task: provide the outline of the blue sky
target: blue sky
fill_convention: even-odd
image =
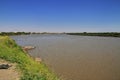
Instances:
[[[0,0],[0,32],[5,31],[9,32],[14,31],[25,31],[30,32],[28,31],[35,32],[86,32],[120,32],[120,0]]]

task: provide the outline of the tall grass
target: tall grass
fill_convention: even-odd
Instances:
[[[39,63],[35,61],[26,54],[21,48],[21,47],[16,44],[14,40],[13,41],[10,37],[4,36],[5,37],[1,36],[0,37],[0,58],[3,59],[4,59],[11,62],[19,64],[17,66],[18,70],[19,68],[22,74],[21,79],[22,80],[61,80],[52,72],[51,72],[43,62]]]

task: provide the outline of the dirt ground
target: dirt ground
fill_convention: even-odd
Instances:
[[[10,68],[6,69],[0,69],[0,80],[19,80],[20,78],[20,73],[14,68],[16,68],[16,64],[14,62],[14,64],[1,59],[0,60],[0,64],[7,64],[12,65]]]

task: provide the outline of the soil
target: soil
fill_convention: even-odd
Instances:
[[[20,80],[20,73],[16,68],[16,64],[15,63],[11,63],[7,61],[0,59],[0,64],[7,64],[12,66],[7,69],[0,69],[0,80]]]

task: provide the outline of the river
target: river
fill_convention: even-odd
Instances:
[[[29,54],[34,57],[40,57],[49,68],[59,76],[63,78],[65,80],[120,80],[120,38],[108,37],[99,37],[81,36],[70,35],[52,34],[36,34],[34,35],[30,35],[12,36],[12,37],[20,46],[31,45],[37,47],[33,50],[29,51]]]

